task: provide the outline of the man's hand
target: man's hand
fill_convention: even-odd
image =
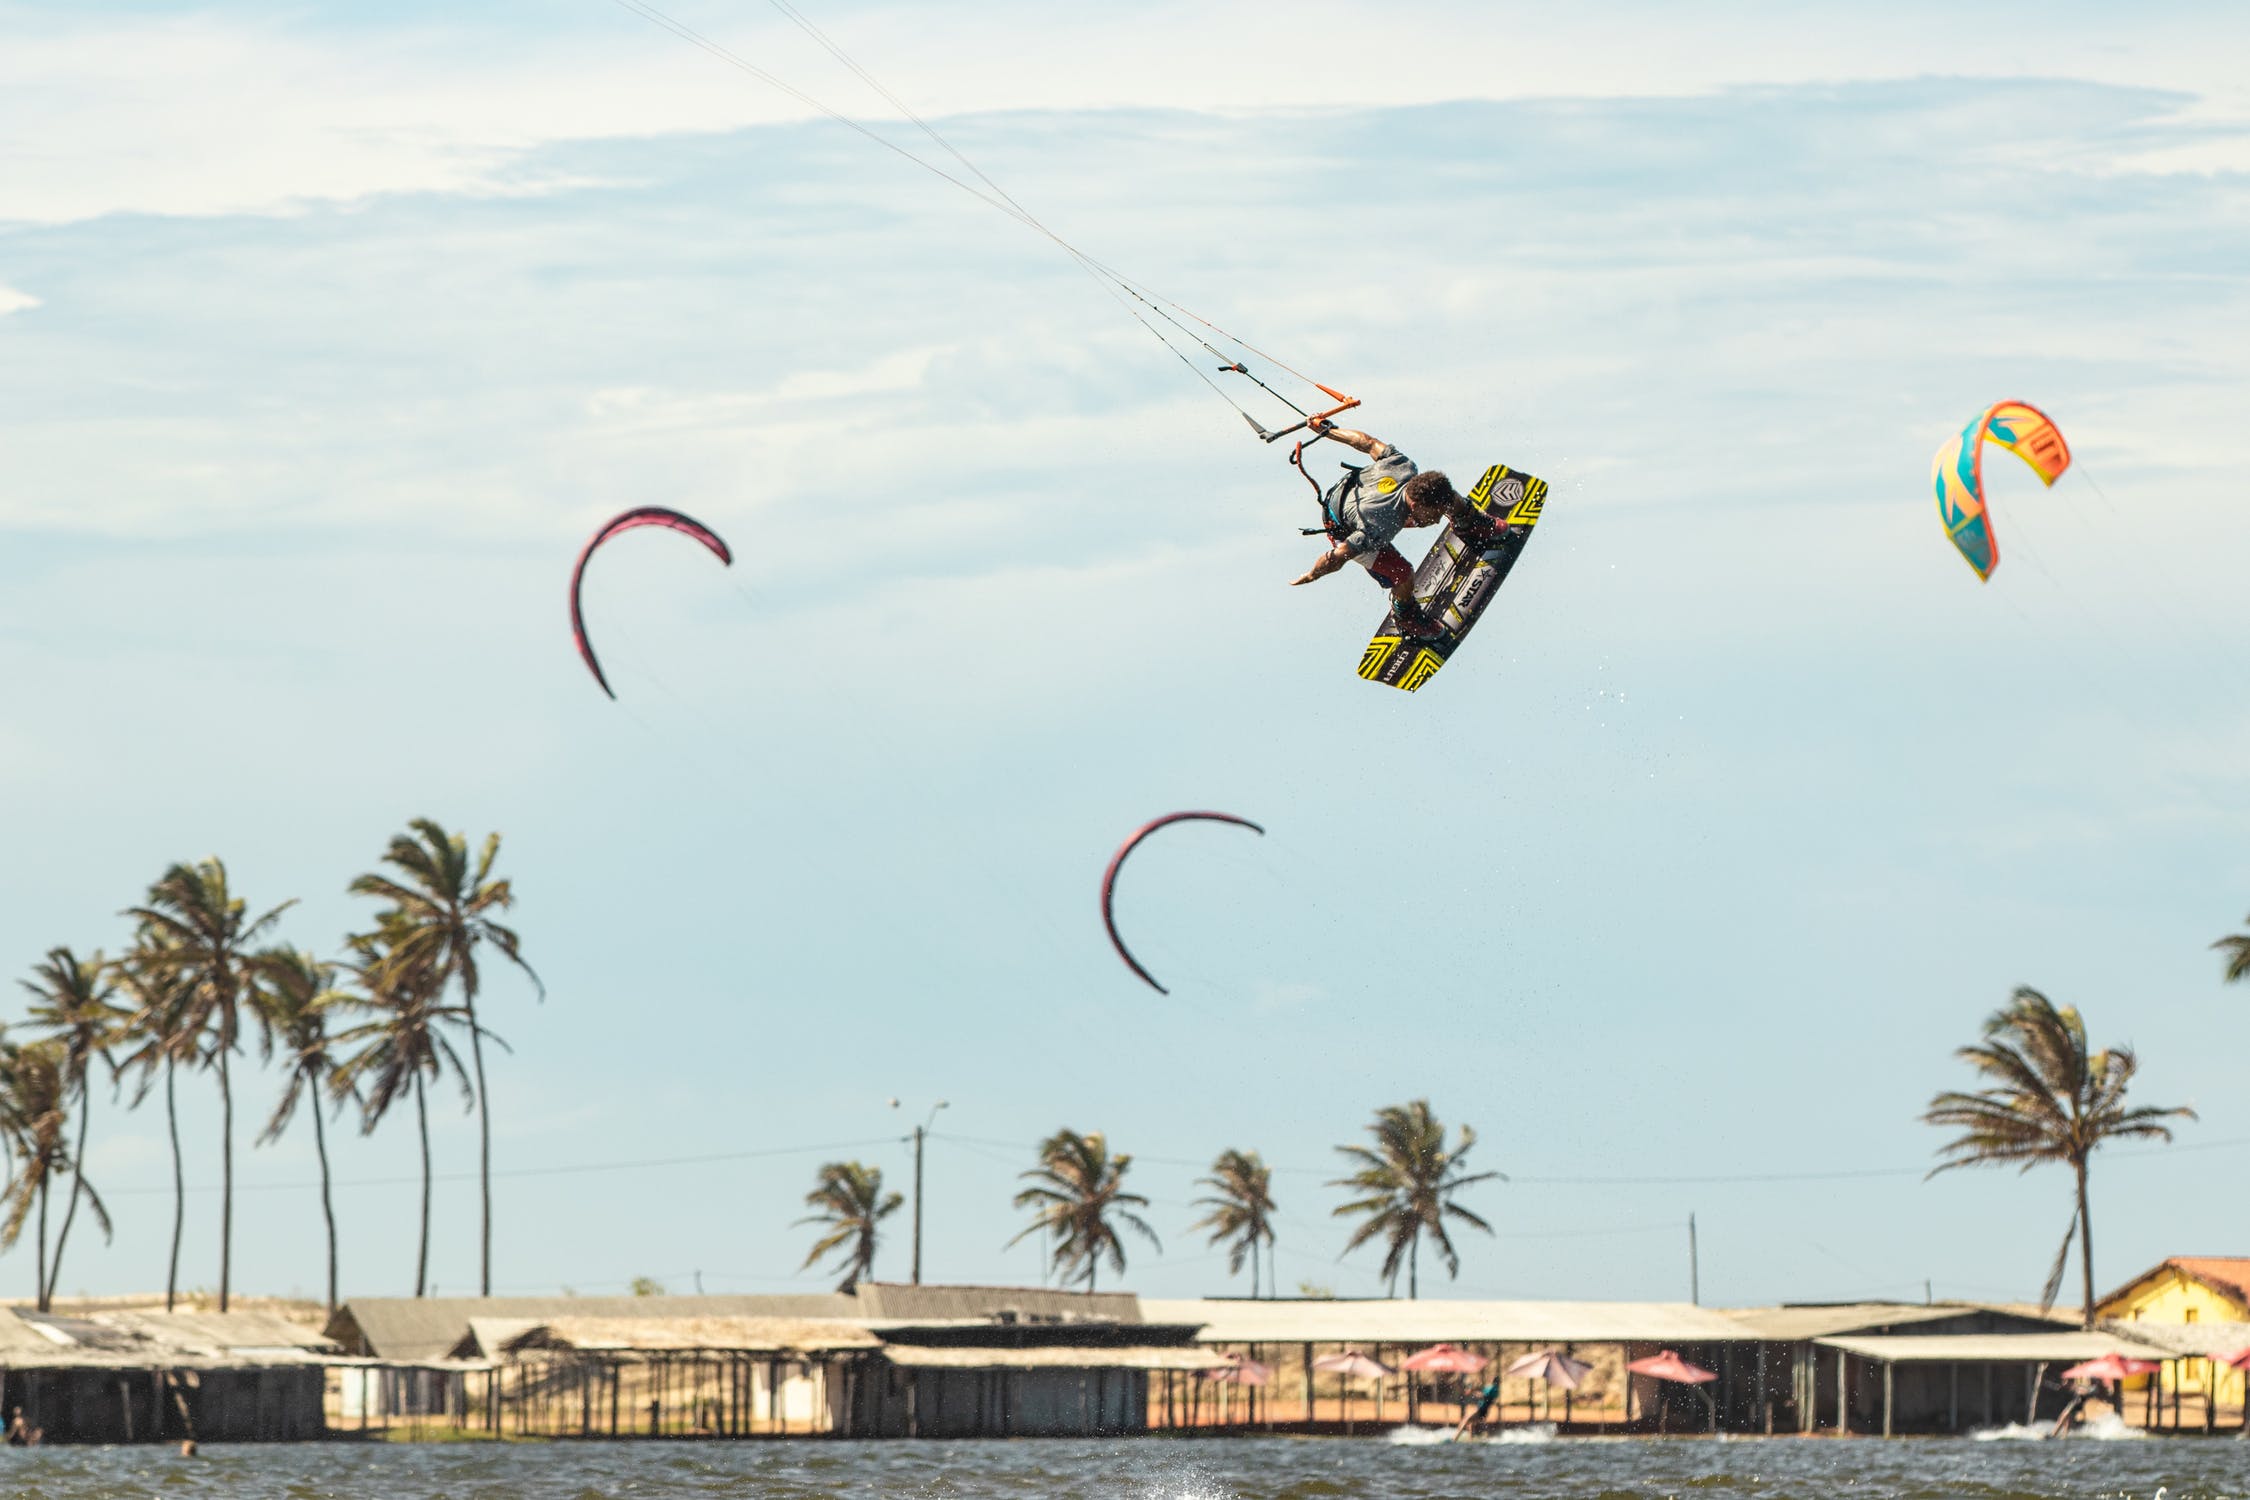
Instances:
[[[1354,554],[1348,543],[1338,541],[1305,573],[1292,581],[1292,586],[1307,584],[1337,571],[1350,561]]]

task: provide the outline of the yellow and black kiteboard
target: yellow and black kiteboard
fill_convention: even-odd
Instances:
[[[1480,552],[1472,551],[1449,521],[1413,576],[1413,596],[1442,629],[1428,637],[1407,637],[1400,630],[1395,611],[1389,611],[1360,659],[1359,677],[1411,692],[1419,690],[1444,665],[1484,612],[1515,563],[1538,520],[1548,487],[1545,481],[1499,464],[1487,469],[1466,499],[1480,512],[1503,527],[1493,545]]]

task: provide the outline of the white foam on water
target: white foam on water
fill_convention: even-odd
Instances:
[[[2074,1440],[2101,1441],[2141,1441],[2150,1435],[2144,1431],[2128,1425],[2118,1413],[2112,1411],[2097,1414],[2066,1432],[2065,1437]],[[2012,1423],[2001,1427],[1977,1430],[1970,1435],[1974,1441],[2046,1441],[2052,1436],[2052,1424],[2030,1424]]]
[[[1393,1445],[1408,1446],[1426,1446],[1446,1443],[1452,1439],[1453,1429],[1449,1427],[1403,1426],[1389,1430],[1385,1439]]]
[[[1557,1441],[1558,1425],[1550,1421],[1503,1428],[1485,1441],[1507,1445],[1518,1444],[1543,1444]]]
[[[2070,1431],[2068,1437],[2101,1441],[2140,1441],[2150,1436],[2144,1430],[2128,1426],[2120,1414],[2112,1411],[2101,1413]]]

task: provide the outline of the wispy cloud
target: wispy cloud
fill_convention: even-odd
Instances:
[[[0,284],[0,317],[41,306],[41,299],[4,284]]]

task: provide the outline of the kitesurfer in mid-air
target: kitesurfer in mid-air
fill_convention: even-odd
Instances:
[[[1452,519],[1468,544],[1482,551],[1498,536],[1498,527],[1462,500],[1443,471],[1419,471],[1414,462],[1395,447],[1361,432],[1322,422],[1316,431],[1367,455],[1372,462],[1364,466],[1346,465],[1346,473],[1321,496],[1325,534],[1332,540],[1329,550],[1292,585],[1308,584],[1356,561],[1390,591],[1398,624],[1409,635],[1432,635],[1440,628],[1415,599],[1412,590],[1414,569],[1392,543],[1402,529],[1426,527]]]

